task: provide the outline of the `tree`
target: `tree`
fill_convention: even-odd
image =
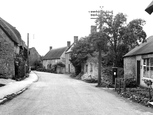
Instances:
[[[123,60],[122,57],[122,56],[137,45],[138,45],[138,41],[143,42],[145,41],[146,35],[146,34],[143,29],[143,24],[144,26],[145,21],[141,19],[137,19],[133,20],[127,24],[127,20],[126,15],[122,14],[124,13],[119,13],[114,16],[112,11],[107,11],[101,10],[101,12],[97,20],[96,21],[97,26],[100,31],[103,30],[106,35],[107,33],[109,44],[109,53],[107,54],[111,54],[111,55],[113,62],[113,66],[122,66],[121,61]],[[126,52],[120,53],[124,50],[121,49],[126,49]]]
[[[92,44],[93,42],[93,46],[95,46],[95,48],[98,52],[99,53],[98,56],[98,86],[97,84],[98,88],[101,84],[101,68],[102,58],[101,54],[102,56],[102,51],[105,52],[107,51],[107,42],[108,38],[107,33],[106,35],[102,29],[101,31],[94,33],[93,32],[90,36],[90,40]]]
[[[144,30],[143,29],[144,23],[145,25],[145,20],[139,19],[135,19],[131,21],[130,21],[128,25],[125,27],[124,32],[123,41],[126,45],[127,43],[127,45],[129,49],[130,50],[137,46],[141,43],[145,42],[146,40],[146,34]]]
[[[70,60],[73,65],[75,68],[76,75],[78,75],[81,71],[82,64],[85,63],[88,58],[88,55],[92,55],[93,51],[94,53],[94,48],[92,47],[90,41],[89,43],[89,39],[88,37],[84,37],[82,38],[76,43],[72,49],[72,52],[70,56],[71,58]]]

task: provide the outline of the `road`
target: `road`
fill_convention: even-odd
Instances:
[[[69,75],[56,74],[37,72],[37,74],[39,77],[39,81],[31,85],[28,90],[3,105],[0,105],[0,115],[153,115],[153,109],[145,107],[129,101],[129,100],[122,98],[115,93],[117,92],[111,91],[113,90],[100,88],[95,87],[95,84],[86,83],[82,81],[73,79],[68,76]]]

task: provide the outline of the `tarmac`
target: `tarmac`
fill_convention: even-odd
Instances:
[[[4,86],[0,87],[0,104],[2,104],[9,100],[13,99],[14,97],[20,94],[26,90],[31,84],[37,81],[38,81],[38,76],[34,73],[36,72],[31,71],[29,74],[29,75],[30,76],[25,79],[21,81],[17,81],[10,79],[0,79],[0,84],[4,84]]]

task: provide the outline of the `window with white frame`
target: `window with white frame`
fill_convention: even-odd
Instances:
[[[146,58],[144,59],[143,60],[143,77],[150,78],[152,78],[153,80],[153,58]]]

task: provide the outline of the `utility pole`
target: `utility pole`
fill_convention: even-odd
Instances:
[[[100,50],[102,50],[99,44],[98,49],[98,54],[99,52],[98,57],[98,83],[97,87],[100,87],[101,85],[101,62],[102,61],[101,57],[102,59],[101,55],[102,51]],[[100,10],[96,10],[94,11],[89,11],[89,12],[91,16],[90,20],[91,19],[97,19],[100,14]],[[104,8],[100,6],[101,9]]]
[[[29,72],[29,33],[27,33],[27,64],[28,74]]]

